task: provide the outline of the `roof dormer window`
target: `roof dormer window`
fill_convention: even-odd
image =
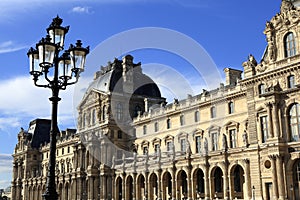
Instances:
[[[287,59],[287,57],[291,57],[295,55],[296,55],[296,41],[293,33],[292,32],[288,32],[290,33],[287,33],[284,39],[285,56]]]

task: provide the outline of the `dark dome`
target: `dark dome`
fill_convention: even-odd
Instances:
[[[109,63],[107,67],[102,67],[100,71],[96,73],[95,79],[90,85],[87,91],[94,89],[105,93],[114,92],[118,92],[123,93],[123,84],[128,84],[124,81],[123,74],[123,70],[122,61],[115,59],[114,63]],[[146,96],[150,97],[161,98],[161,94],[159,89],[155,82],[148,76],[142,73],[142,70],[140,64],[133,64],[133,69],[130,71],[133,77],[133,94],[138,95]]]

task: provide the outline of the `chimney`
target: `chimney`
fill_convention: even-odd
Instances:
[[[225,68],[224,70],[226,78],[226,86],[235,86],[237,84],[237,80],[241,80],[242,79],[241,74],[242,76],[242,71],[240,70],[233,69],[229,68]]]

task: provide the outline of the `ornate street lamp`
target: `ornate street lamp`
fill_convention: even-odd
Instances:
[[[57,114],[58,102],[60,101],[59,94],[59,90],[65,90],[67,86],[77,83],[79,78],[80,73],[84,71],[84,67],[86,56],[89,52],[89,47],[83,48],[80,40],[77,41],[76,45],[70,45],[69,49],[63,52],[64,48],[64,42],[65,36],[69,29],[69,27],[62,27],[61,25],[63,20],[57,16],[47,29],[47,36],[39,41],[36,45],[36,49],[31,47],[27,53],[30,63],[30,73],[33,77],[34,83],[37,87],[51,88],[52,92],[52,97],[48,99],[52,102],[51,130],[50,131],[50,155],[48,167],[46,191],[43,195],[45,200],[54,200],[58,199],[58,195],[56,191],[55,180],[56,147],[56,137],[58,132],[57,119]],[[39,80],[40,78],[44,78],[44,82],[40,83]]]

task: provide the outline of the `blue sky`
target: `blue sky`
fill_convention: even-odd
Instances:
[[[30,120],[37,118],[49,118],[50,112],[50,104],[48,100],[51,91],[34,87],[28,72],[28,61],[26,53],[30,47],[35,45],[46,34],[45,30],[57,14],[64,20],[63,25],[70,25],[70,30],[66,37],[66,44],[75,43],[76,39],[81,39],[85,45],[90,45],[92,52],[90,58],[92,66],[87,66],[87,72],[93,73],[108,61],[127,53],[126,42],[114,43],[113,52],[117,52],[115,56],[101,58],[101,52],[107,51],[101,48],[101,42],[109,40],[113,36],[121,33],[139,28],[152,27],[162,28],[180,33],[193,40],[202,46],[204,51],[208,53],[220,72],[226,67],[242,69],[241,65],[251,52],[259,61],[266,45],[265,37],[263,33],[266,21],[279,12],[281,0],[214,0],[88,0],[84,1],[74,0],[67,0],[63,1],[57,0],[48,1],[30,0],[1,0],[0,5],[0,24],[1,28],[0,35],[0,89],[2,93],[0,97],[0,188],[8,186],[11,179],[11,154],[17,141],[17,135],[21,127],[27,130]],[[131,52],[137,62],[143,62],[145,71],[160,83],[164,95],[169,97],[173,95],[180,98],[190,91],[180,88],[179,79],[185,80],[194,94],[201,92],[202,83],[197,83],[198,78],[195,74],[195,69],[188,60],[173,53],[158,49],[145,48],[137,50]],[[61,93],[62,100],[59,109],[60,115],[59,120],[61,128],[74,127],[74,87],[70,87],[66,92]],[[182,44],[170,39],[170,43],[175,45],[178,49]],[[83,77],[88,82],[89,76]],[[95,54],[100,60],[95,59]],[[159,68],[163,70],[158,73]],[[172,73],[168,73],[171,69]]]

